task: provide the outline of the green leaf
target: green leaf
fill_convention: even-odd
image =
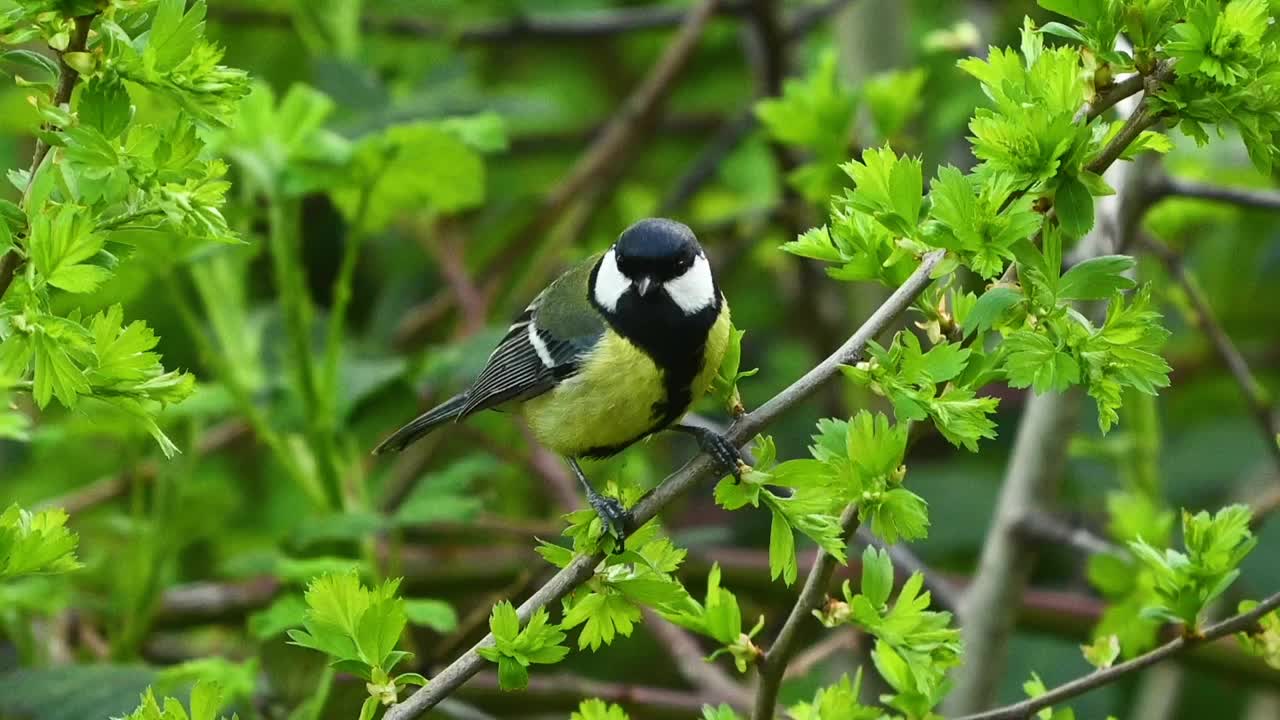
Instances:
[[[602,645],[611,645],[616,635],[629,638],[635,626],[641,619],[641,611],[623,595],[610,592],[591,592],[573,603],[562,621],[562,627],[567,629],[582,625],[578,640],[579,649],[591,648],[595,652]]]
[[[1083,237],[1094,225],[1094,203],[1092,195],[1082,182],[1076,176],[1068,176],[1061,181],[1054,197],[1054,206],[1060,226],[1067,235],[1074,238]]]
[[[769,555],[770,573],[771,579],[783,578],[785,584],[789,586],[796,581],[798,574],[798,568],[793,530],[782,513],[775,511],[772,515],[770,536]]]
[[[1058,298],[1065,300],[1100,300],[1109,298],[1117,292],[1133,288],[1136,284],[1124,274],[1133,269],[1135,262],[1132,257],[1120,255],[1106,255],[1087,259],[1074,266],[1062,275],[1058,290]]]
[[[875,609],[885,606],[893,589],[894,579],[893,565],[887,552],[868,544],[862,555],[862,573],[860,594],[866,597]]]
[[[1037,393],[1062,392],[1072,385],[1080,382],[1080,368],[1075,359],[1068,353],[1060,351],[1049,338],[1035,331],[1019,330],[1005,339],[1004,344],[1007,351],[1006,369],[1010,386],[1017,388],[1032,387]]]
[[[926,537],[929,524],[927,505],[924,500],[917,495],[903,488],[895,488],[885,492],[878,502],[870,510],[870,519],[872,530],[887,543],[893,544],[901,540],[917,540]]]
[[[78,569],[82,566],[74,554],[78,543],[78,537],[64,526],[69,516],[60,509],[43,510],[35,513],[21,509],[16,503],[0,514],[0,579],[8,579],[26,575],[62,573]]]
[[[1096,669],[1105,669],[1111,667],[1120,654],[1120,643],[1117,635],[1108,635],[1096,639],[1092,644],[1082,645],[1081,649],[1086,661]]]
[[[455,610],[450,604],[442,600],[426,599],[406,599],[404,608],[409,622],[417,626],[427,627],[439,633],[449,633],[456,629],[459,621]]]
[[[922,161],[918,158],[899,158],[888,146],[864,151],[861,161],[851,161],[841,166],[855,183],[855,188],[849,198],[854,209],[871,215],[889,231],[899,236],[912,237],[916,234],[922,203]]]
[[[172,69],[191,54],[203,33],[205,6],[203,0],[198,0],[186,13],[184,0],[160,0],[148,37],[144,60],[160,71]]]
[[[577,711],[571,714],[570,720],[629,720],[628,716],[622,707],[604,702],[598,699],[589,699],[581,702]]]
[[[39,406],[43,409],[55,394],[64,407],[74,407],[79,397],[89,392],[90,388],[83,372],[69,356],[60,341],[43,332],[38,332],[32,336],[32,346],[34,358],[34,396]]]
[[[503,655],[498,661],[499,688],[503,691],[516,691],[525,689],[528,684],[528,672],[525,666],[513,658]]]
[[[962,327],[963,336],[967,337],[976,331],[981,332],[988,330],[995,326],[1010,309],[1023,302],[1025,298],[1021,292],[1010,287],[998,286],[992,288],[983,294],[964,319]]]
[[[77,114],[81,121],[99,131],[104,138],[113,139],[121,135],[128,126],[132,117],[131,99],[123,83],[116,79],[109,79],[104,76],[96,76],[89,79],[79,90],[77,104]]]

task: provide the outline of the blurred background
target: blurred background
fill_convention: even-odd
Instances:
[[[194,248],[176,240],[123,270],[87,302],[90,311],[118,303],[156,329],[167,366],[188,369],[199,379],[196,395],[165,413],[162,425],[184,454],[167,461],[144,432],[123,432],[106,417],[47,409],[26,444],[0,442],[0,504],[66,507],[88,567],[68,584],[37,580],[0,588],[0,717],[81,719],[128,711],[159,668],[193,658],[226,658],[214,671],[228,678],[268,677],[265,716],[309,693],[323,657],[286,644],[275,614],[295,611],[305,579],[327,568],[374,562],[421,600],[411,647],[428,666],[450,660],[482,635],[494,601],[527,597],[549,574],[532,538],[558,536],[560,514],[581,506],[577,487],[558,459],[533,445],[518,423],[495,413],[433,435],[402,456],[372,459],[367,450],[406,418],[459,390],[530,297],[569,263],[604,248],[634,219],[661,214],[691,225],[710,254],[744,337],[742,366],[761,370],[740,386],[748,409],[764,401],[839,346],[886,294],[882,287],[829,281],[818,264],[778,252],[777,247],[826,219],[826,200],[848,184],[838,165],[882,143],[924,159],[926,178],[942,163],[971,167],[966,125],[983,96],[955,62],[994,45],[1016,45],[1023,17],[1050,18],[1035,2],[839,0],[719,2],[704,25],[689,23],[690,4],[587,0],[327,0],[243,2],[210,0],[208,32],[257,83],[235,126],[211,137],[234,182],[226,216],[247,243]],[[1143,256],[1140,276],[1156,282],[1169,328],[1173,387],[1134,410],[1104,439],[1088,402],[1068,443],[1065,477],[1040,526],[1017,536],[1037,559],[1020,607],[990,609],[1012,615],[1017,628],[999,699],[1014,701],[1033,667],[1050,686],[1088,672],[1078,648],[1104,622],[1125,627],[1124,601],[1091,584],[1090,543],[1114,541],[1115,500],[1141,486],[1158,508],[1216,508],[1231,501],[1265,503],[1278,473],[1251,406],[1196,321],[1193,304],[1157,258]],[[1280,354],[1280,213],[1203,200],[1167,198],[1153,204],[1140,230],[1180,252],[1221,325],[1264,388],[1276,386]],[[481,674],[458,697],[499,717],[564,717],[587,695],[626,700],[633,717],[694,717],[702,699],[648,627],[599,653],[578,652],[524,694],[499,694],[494,673]],[[908,455],[909,483],[931,506],[930,537],[910,547],[935,575],[961,586],[971,575],[986,535],[1026,395],[1000,387],[999,437],[971,455],[936,435],[921,437]],[[1210,651],[1095,692],[1075,703],[1081,718],[1279,717],[1280,672],[1231,650]],[[687,578],[696,597],[710,563],[719,561],[748,618],[764,613],[774,632],[796,592],[767,579],[768,514],[719,511],[707,486],[680,500],[664,517],[677,542],[690,548]],[[1148,172],[1192,183],[1269,187],[1234,140],[1197,148],[1178,135],[1175,149]],[[815,421],[882,402],[837,382],[769,428],[783,457],[804,456]],[[685,439],[657,438],[609,462],[595,477],[652,486],[695,451]],[[833,635],[784,687],[784,705],[865,661],[857,637]],[[17,86],[0,89],[0,163],[25,168],[39,121]],[[1280,526],[1268,523],[1232,594],[1256,596],[1280,587]],[[365,689],[337,684],[322,718],[353,718]],[[73,659],[87,693],[57,705]],[[778,122],[769,100],[782,98],[810,122]],[[306,363],[331,382],[307,385]],[[728,421],[709,403],[707,420]]]

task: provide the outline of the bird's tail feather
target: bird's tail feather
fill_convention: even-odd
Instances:
[[[435,429],[438,425],[458,419],[463,413],[468,401],[468,394],[462,393],[425,412],[393,433],[373,450],[374,455],[393,451],[398,452]]]

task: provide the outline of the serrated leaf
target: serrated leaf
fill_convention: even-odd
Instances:
[[[1068,176],[1061,181],[1054,196],[1054,206],[1060,226],[1067,235],[1074,238],[1083,237],[1094,225],[1094,203],[1092,195],[1082,182],[1076,176]]]
[[[1087,259],[1077,264],[1062,275],[1058,289],[1058,298],[1065,300],[1100,300],[1109,298],[1117,292],[1133,288],[1136,283],[1124,274],[1133,269],[1135,262],[1132,257],[1120,255],[1106,255]]]

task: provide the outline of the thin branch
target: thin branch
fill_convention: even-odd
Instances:
[[[80,74],[65,61],[65,54],[71,52],[81,52],[85,50],[91,24],[97,13],[87,15],[79,16],[74,19],[74,28],[67,46],[66,50],[58,53],[59,67],[59,82],[53,98],[53,105],[58,106],[69,103],[76,83]],[[22,263],[22,258],[15,249],[10,249],[0,257],[0,300],[4,297]],[[51,148],[41,137],[37,136],[28,181],[33,178]],[[49,131],[50,125],[44,124],[44,129]]]
[[[1276,593],[1265,600],[1252,610],[1211,626],[1198,635],[1182,635],[1147,653],[1115,666],[1091,674],[1057,687],[1040,696],[998,709],[965,716],[957,720],[1025,720],[1039,711],[1095,689],[1115,682],[1129,674],[1153,665],[1193,647],[1241,632],[1249,632],[1256,628],[1259,620],[1268,613],[1280,607],[1280,593]]]
[[[669,215],[683,208],[707,182],[714,178],[721,164],[751,133],[757,127],[757,120],[752,107],[747,107],[723,123],[712,138],[698,154],[686,170],[672,185],[659,204],[657,214],[662,216]]]
[[[1033,510],[1014,525],[1016,531],[1024,537],[1048,545],[1063,545],[1074,548],[1086,554],[1119,554],[1123,552],[1117,546],[1082,527],[1076,527],[1051,514],[1038,510]]]
[[[634,710],[645,709],[668,716],[685,717],[698,717],[707,699],[699,693],[649,686],[599,681],[564,672],[547,675],[532,674],[527,689],[518,695],[500,689],[497,673],[493,671],[478,673],[473,689],[462,694],[478,705],[483,698],[498,702],[505,700],[519,703],[519,715],[528,715],[532,707],[545,707],[548,712],[561,712],[576,708],[583,699],[596,698]],[[385,717],[392,718],[401,705],[390,708]]]
[[[370,15],[361,18],[361,29],[366,33],[418,39],[437,38],[461,44],[490,44],[505,47],[511,44],[563,40],[587,40],[641,31],[678,26],[687,14],[687,8],[676,6],[642,6],[580,13],[530,14],[502,20],[478,22],[462,27],[451,27],[445,23],[417,17],[381,17]],[[216,6],[208,8],[210,17],[226,23],[287,27],[292,25],[292,17],[289,13],[256,8],[233,8]],[[745,13],[748,3],[744,0],[727,0],[716,11],[717,15],[733,17]]]
[[[718,666],[705,660],[705,654],[694,637],[690,633],[666,620],[650,609],[644,607],[643,611],[646,626],[665,649],[674,661],[679,672],[692,686],[706,696],[710,705],[725,702],[742,710],[750,705],[750,695],[748,690]]]
[[[685,68],[709,20],[719,4],[719,0],[701,0],[686,16],[678,31],[643,81],[624,102],[597,138],[580,157],[568,174],[545,198],[529,220],[521,224],[511,236],[521,242],[530,242],[543,236],[554,227],[566,210],[589,188],[595,186],[624,162],[626,157],[651,131],[679,76]],[[510,264],[520,255],[514,251],[500,255],[495,265],[484,272],[492,278],[488,290],[492,290],[500,278],[505,278]]]
[[[820,386],[838,373],[841,366],[857,360],[867,345],[910,307],[931,281],[930,276],[944,256],[940,250],[926,254],[918,268],[864,323],[836,352],[756,410],[738,419],[727,433],[728,439],[739,445],[744,444],[796,404],[811,396]],[[435,676],[428,685],[388,711],[385,720],[405,720],[418,717],[463,684],[486,664],[476,650],[493,643],[491,634]],[[697,483],[711,476],[711,461],[701,453],[665,480],[638,503],[632,511],[636,524],[642,525],[655,517],[662,508]],[[603,556],[599,553],[589,556],[578,556],[517,609],[520,617],[524,622],[537,610],[561,599],[592,577]]]
[[[829,659],[843,652],[856,650],[858,646],[858,633],[853,628],[845,627],[834,631],[821,641],[814,644],[797,654],[788,665],[784,673],[784,680],[796,677],[803,677]]]
[[[1175,197],[1207,200],[1250,208],[1274,211],[1280,211],[1280,191],[1272,190],[1231,187],[1166,176],[1155,184],[1152,191],[1159,198]]]
[[[752,716],[753,720],[769,720],[773,717],[782,680],[787,666],[796,649],[795,644],[801,623],[812,620],[812,612],[820,606],[826,596],[828,587],[837,562],[828,552],[820,552],[817,556],[797,600],[777,637],[759,665],[759,682]],[[841,525],[847,539],[859,526],[857,506],[851,503],[841,516]]]
[[[1174,250],[1153,237],[1144,236],[1143,244],[1162,260],[1174,280],[1180,285],[1187,297],[1194,315],[1192,320],[1205,334],[1225,364],[1239,387],[1263,437],[1263,442],[1279,469],[1280,463],[1280,425],[1266,391],[1253,374],[1247,362],[1215,316],[1208,300],[1185,266],[1182,257]]]

